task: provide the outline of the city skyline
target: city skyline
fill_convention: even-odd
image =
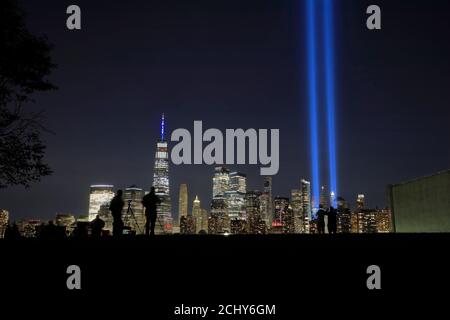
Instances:
[[[190,127],[194,120],[203,120],[205,127],[228,128],[280,128],[280,171],[273,179],[273,195],[287,197],[302,177],[311,182],[307,87],[307,77],[305,1],[200,1],[188,5],[176,0],[166,4],[147,1],[111,6],[106,13],[102,5],[83,0],[78,3],[83,11],[83,29],[71,32],[64,28],[65,9],[50,0],[41,3],[23,2],[27,26],[34,35],[46,35],[54,47],[51,54],[58,66],[49,77],[60,89],[37,96],[32,109],[45,111],[45,126],[56,134],[44,133],[47,161],[54,173],[28,188],[9,187],[0,191],[1,209],[6,209],[17,219],[31,217],[51,218],[58,212],[86,213],[90,184],[110,184],[123,188],[135,185],[147,190],[151,185],[155,138],[159,130],[159,116],[164,112],[168,120],[166,131]],[[450,46],[444,35],[449,28],[449,20],[435,12],[449,12],[449,3],[428,4],[417,0],[406,3],[381,0],[378,4],[383,8],[383,30],[370,32],[364,25],[367,5],[365,1],[336,1],[334,10],[335,40],[336,145],[340,195],[350,201],[358,194],[365,194],[370,207],[387,206],[386,185],[446,170],[450,161],[450,151],[446,147],[450,134],[448,125],[450,94],[446,87],[450,80],[449,64]],[[204,201],[211,198],[210,179],[213,166],[170,165],[173,212],[177,212],[177,188],[183,182]],[[249,190],[262,189],[257,166],[233,166],[232,171],[247,173]],[[318,151],[326,157],[320,167],[327,168],[326,149]],[[416,9],[405,12],[405,5]]]
[[[162,198],[168,197],[168,202],[162,205],[168,208],[158,209],[159,215],[168,215],[169,223],[179,222],[179,212],[180,208],[175,201],[171,200],[170,191],[171,188],[178,189],[170,186],[170,179],[168,171],[170,147],[168,147],[168,142],[165,138],[165,117],[162,113],[159,124],[159,137],[156,141],[156,150],[154,159],[153,180],[152,184],[147,188],[132,184],[119,186],[107,183],[103,184],[92,184],[89,186],[90,190],[86,207],[86,211],[76,213],[69,210],[62,210],[54,214],[70,214],[83,219],[84,216],[88,217],[89,221],[94,218],[103,204],[110,201],[117,190],[140,190],[140,198],[154,186],[157,194]],[[259,187],[257,183],[253,182],[252,186],[257,186],[252,188],[246,188],[247,174],[232,170],[234,166],[219,164],[206,165],[211,169],[210,181],[212,177],[211,189],[212,191],[209,201],[213,200],[217,194],[224,197],[224,190],[215,190],[214,173],[219,168],[227,169],[227,186],[234,175],[237,179],[242,176],[245,180],[242,192],[245,195],[244,189],[250,192],[259,191],[264,192],[267,187],[267,179],[270,179],[270,190],[272,187],[272,179],[277,176],[264,176],[256,175],[256,180],[260,180]],[[353,198],[346,198],[332,193],[328,193],[327,185],[320,185],[321,193],[317,202],[325,207],[331,205],[333,197],[341,197],[349,203],[350,209],[357,209],[366,208],[366,194],[360,193],[355,194]],[[314,197],[311,192],[311,182],[306,179],[303,175],[299,180],[299,184],[293,186],[284,193],[274,195],[271,193],[272,200],[276,198],[285,199],[292,199],[292,191],[299,189],[302,190],[307,185],[309,194],[311,198],[308,201],[310,207],[306,210],[310,212],[314,209],[318,209],[318,205],[314,205]],[[192,215],[189,205],[192,199],[198,199],[198,194],[203,193],[201,190],[188,197],[189,183],[183,182],[178,187],[186,186],[187,211],[187,215]],[[45,223],[45,217],[37,216],[29,216],[16,220],[41,220]],[[10,212],[7,208],[1,208],[9,213],[9,221],[16,221],[14,214]],[[107,192],[96,198],[95,193],[97,189]],[[371,205],[371,208],[376,209],[388,208],[388,206]],[[238,182],[234,182],[238,184],[235,191],[238,191],[240,187]],[[178,200],[179,192],[173,198]],[[211,209],[208,205],[207,210],[209,214]],[[54,216],[49,215],[50,221]],[[235,218],[238,216],[230,216],[230,218]],[[208,198],[202,200],[208,202]],[[267,208],[271,212],[273,208]],[[386,189],[390,186],[386,184]],[[143,221],[143,216],[139,219]],[[220,189],[221,183],[218,183]],[[232,191],[227,191],[228,194]]]
[[[316,233],[320,208],[325,208],[327,215],[337,209],[337,229],[339,233],[378,233],[393,232],[395,228],[393,209],[401,216],[410,214],[411,203],[416,202],[416,210],[424,210],[426,203],[435,207],[445,215],[445,189],[450,181],[446,181],[450,170],[388,186],[391,206],[383,208],[366,206],[366,194],[358,193],[355,199],[347,199],[329,191],[326,186],[320,186],[320,196],[315,198],[311,191],[311,182],[303,178],[299,180],[299,184],[291,187],[289,196],[274,196],[272,192],[273,184],[272,176],[263,176],[263,183],[256,189],[247,188],[248,182],[246,173],[235,171],[222,164],[215,164],[214,173],[210,179],[212,183],[210,205],[207,209],[201,207],[198,193],[194,192],[195,198],[192,202],[192,210],[189,212],[189,184],[183,183],[179,185],[178,202],[178,215],[173,215],[176,211],[172,205],[170,189],[169,157],[170,151],[165,135],[165,115],[161,114],[159,136],[156,140],[152,186],[162,202],[157,206],[158,222],[156,234],[194,234],[198,233],[221,234]],[[109,208],[111,200],[119,189],[110,184],[95,184],[90,186],[87,214],[75,215],[66,211],[58,213],[50,220],[60,227],[64,227],[68,236],[78,222],[85,223],[90,222],[98,215],[105,223],[105,232],[112,233],[112,218]],[[142,198],[149,192],[135,185],[131,185],[123,190],[123,201],[129,205],[123,207],[122,214],[125,225],[138,235],[143,234],[145,219]],[[20,233],[26,237],[36,236],[45,221],[35,215],[32,219],[17,219],[3,208],[1,212],[0,239],[3,235],[7,224],[18,223]],[[416,186],[426,186],[439,194],[435,204],[431,203],[432,199]],[[411,228],[409,219],[401,221],[401,228]],[[417,199],[406,201],[414,192]],[[422,227],[433,229],[437,226],[430,227],[428,220],[427,225]],[[420,220],[420,216],[413,216],[413,220]],[[408,187],[414,183],[416,187]]]

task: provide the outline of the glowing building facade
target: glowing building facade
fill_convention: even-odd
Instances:
[[[230,220],[228,215],[228,211],[227,198],[218,196],[213,198],[211,204],[211,216],[208,222],[208,233],[215,234],[221,234],[225,233],[230,232]]]
[[[356,203],[357,205],[357,209],[364,209],[365,207],[365,198],[364,194],[358,194]]]
[[[182,216],[187,216],[188,214],[188,194],[187,185],[185,184],[180,184],[179,192],[179,196],[178,215],[178,223]]]
[[[229,170],[225,167],[216,167],[213,179],[213,198],[216,197],[223,197],[225,193],[225,192],[229,190],[230,179]]]
[[[113,185],[91,185],[90,189],[89,204],[89,221],[93,220],[99,212],[101,206],[105,204],[109,204],[114,196]]]
[[[200,233],[207,233],[208,231],[208,225],[209,217],[208,212],[207,210],[202,208],[201,211],[202,218],[202,222],[201,229],[197,232]]]
[[[200,201],[198,198],[198,196],[196,196],[193,202],[192,213],[195,223],[195,229],[197,234],[203,227],[203,219],[202,210],[200,205]]]
[[[229,176],[229,183],[228,190],[224,192],[224,194],[227,200],[228,214],[230,220],[238,219],[242,220],[246,219],[245,203],[246,185],[246,175],[238,172],[232,172]]]
[[[301,183],[301,200],[302,204],[303,224],[303,233],[309,233],[310,227],[310,222],[312,217],[311,196],[311,183],[308,181],[302,178]]]
[[[4,238],[4,234],[8,225],[9,221],[9,212],[6,210],[0,210],[0,238]]]
[[[392,224],[391,213],[389,209],[382,209],[377,212],[376,218],[377,232],[380,233],[388,233],[392,232]]]
[[[247,188],[246,189],[247,182],[246,184],[247,178],[246,174],[245,174],[238,172],[231,172],[229,176],[229,190],[238,191],[236,192],[244,193],[245,195]]]
[[[167,233],[172,233],[172,226],[173,222],[170,192],[169,175],[168,143],[165,139],[165,122],[164,115],[161,117],[160,138],[157,142],[153,176],[153,185],[156,195],[160,198],[161,202],[157,207],[157,212],[158,216],[155,231],[156,234]]]
[[[294,229],[293,212],[292,208],[289,202],[289,198],[279,197],[274,198],[274,213],[272,223],[272,227],[271,231],[274,233],[293,233]]]
[[[325,186],[323,186],[321,187],[320,198],[320,206],[321,204],[323,208],[328,208],[329,206],[329,196],[327,192],[327,190]]]
[[[267,230],[266,224],[263,220],[261,216],[261,197],[262,193],[256,190],[254,191],[250,191],[246,193],[245,199],[245,203],[247,215],[247,227],[248,233],[253,234],[262,234],[266,233],[266,228]]]
[[[211,216],[208,220],[208,233],[215,234],[220,234],[230,232],[230,221],[228,213],[228,208],[229,200],[226,194],[229,190],[230,186],[230,177],[229,170],[225,167],[221,166],[215,168],[215,172],[213,178],[213,198],[211,202]]]
[[[293,189],[292,191],[291,189],[291,206],[293,213],[294,223],[294,227],[295,233],[302,233],[303,231],[303,220],[302,207],[302,203],[301,190],[297,189]]]
[[[337,219],[337,232],[340,233],[351,233],[352,229],[351,220],[351,212],[348,203],[344,198],[338,196],[337,201],[337,208],[338,212]]]
[[[262,220],[266,223],[267,228],[270,228],[272,226],[273,210],[272,186],[272,177],[267,175],[264,179],[264,190],[260,197],[261,215]]]

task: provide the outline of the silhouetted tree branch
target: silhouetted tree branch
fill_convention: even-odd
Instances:
[[[49,175],[51,171],[47,164],[43,162],[45,147],[41,139],[41,134],[45,129],[42,123],[42,112],[27,112],[23,110],[24,106],[33,102],[32,94],[40,92],[56,89],[46,78],[55,66],[52,62],[50,55],[51,47],[45,37],[37,37],[28,32],[24,23],[24,15],[18,7],[16,0],[2,0],[0,4],[0,189],[12,185],[23,185],[27,187],[33,182],[39,181],[42,176]]]

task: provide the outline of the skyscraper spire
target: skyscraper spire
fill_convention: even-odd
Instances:
[[[157,208],[157,212],[159,221],[157,227],[157,233],[172,232],[172,224],[171,201],[170,194],[169,171],[168,146],[167,141],[164,140],[164,134],[165,126],[164,113],[161,118],[160,138],[157,142],[153,175],[153,185],[156,195],[160,198],[161,202]]]
[[[162,113],[160,128],[160,135],[161,141],[164,141],[165,135],[165,122],[164,113]]]

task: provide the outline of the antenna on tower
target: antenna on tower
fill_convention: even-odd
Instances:
[[[165,129],[165,122],[164,113],[162,113],[161,121],[160,132],[161,137],[161,141],[164,141]]]

